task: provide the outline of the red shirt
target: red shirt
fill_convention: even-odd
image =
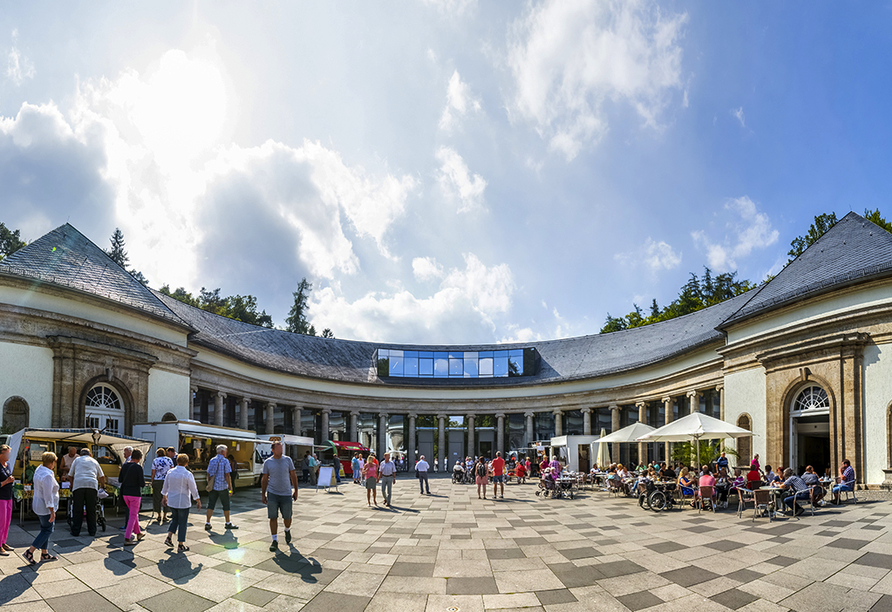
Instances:
[[[517,469],[516,468],[516,473],[518,477],[524,477],[526,474],[526,469],[523,463],[519,463]]]
[[[500,457],[496,457],[491,463],[492,468],[494,476],[499,476],[503,475],[505,463],[504,459]]]

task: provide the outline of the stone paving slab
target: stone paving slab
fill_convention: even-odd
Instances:
[[[194,512],[187,539],[191,550],[182,554],[163,545],[167,525],[150,524],[145,541],[124,549],[119,517],[110,516],[108,531],[96,537],[69,535],[63,522],[51,542],[59,560],[29,567],[20,556],[38,528],[35,520],[11,527],[9,543],[17,549],[13,556],[0,558],[0,604],[4,612],[195,612],[320,611],[347,612],[482,611],[571,612],[575,610],[719,611],[838,610],[892,610],[892,505],[886,500],[862,500],[857,504],[823,508],[798,520],[738,518],[732,509],[699,515],[687,508],[658,514],[638,508],[637,501],[584,490],[575,500],[545,500],[535,496],[536,485],[508,485],[505,499],[477,500],[475,487],[452,484],[450,478],[432,477],[430,496],[419,495],[413,478],[400,478],[395,485],[392,508],[368,508],[363,488],[345,483],[336,494],[301,490],[289,546],[280,530],[280,551],[269,552],[268,523],[256,489],[239,490],[233,498],[233,516],[240,529],[227,532],[216,515],[211,533],[203,530],[203,513]]]

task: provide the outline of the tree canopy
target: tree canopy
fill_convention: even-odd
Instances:
[[[814,221],[810,226],[805,235],[795,237],[791,243],[791,248],[788,252],[791,261],[801,255],[807,248],[813,244],[824,234],[838,222],[835,212],[831,212],[815,216]]]
[[[182,302],[209,312],[244,322],[269,328],[273,327],[272,318],[264,311],[258,312],[256,296],[244,295],[222,296],[220,287],[210,291],[203,286],[196,298],[181,286],[171,293],[169,285],[165,285],[158,291]]]
[[[0,222],[0,261],[26,245],[21,239],[20,230],[11,230],[6,227],[4,223]]]
[[[688,282],[681,287],[678,297],[665,307],[660,309],[656,299],[653,299],[647,315],[637,304],[633,304],[633,311],[622,317],[613,317],[608,313],[606,321],[599,333],[607,333],[646,325],[682,316],[716,304],[741,294],[755,287],[749,280],[736,280],[737,272],[722,273],[714,276],[709,268],[705,267],[702,277],[698,277],[696,273],[691,273]]]

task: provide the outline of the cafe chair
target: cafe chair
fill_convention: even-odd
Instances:
[[[677,489],[681,507],[683,507],[687,499],[690,499],[691,502],[695,502],[696,499],[695,494],[685,494],[682,486],[678,486]]]
[[[754,493],[752,490],[744,488],[737,488],[738,498],[738,511],[737,509],[738,518],[742,518],[743,513],[746,509],[746,504],[751,503],[755,504],[755,498]]]
[[[703,509],[704,503],[709,502],[709,508],[713,513],[715,510],[714,487],[710,486],[699,486],[699,495],[700,493],[698,508],[698,515],[701,511]]]
[[[795,508],[798,506],[803,508],[803,514],[805,510],[805,504],[807,504],[812,516],[814,516],[815,510],[815,486],[811,486],[808,490],[809,490],[809,497],[806,499],[796,499],[794,502],[794,515],[798,520],[800,517],[796,515]]]
[[[758,515],[760,510],[763,510],[771,523],[772,517],[772,509],[771,491],[765,490],[757,490],[759,489],[753,491],[754,501],[754,506],[753,523]]]

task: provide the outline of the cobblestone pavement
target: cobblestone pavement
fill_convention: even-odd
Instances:
[[[301,489],[291,545],[271,554],[265,512],[259,503],[259,489],[240,490],[232,501],[239,531],[225,532],[219,509],[211,533],[203,531],[203,517],[194,510],[187,540],[192,550],[180,555],[162,545],[166,526],[150,525],[147,539],[125,550],[117,518],[100,538],[72,537],[61,522],[52,542],[60,560],[28,568],[20,556],[32,536],[14,523],[9,540],[17,554],[0,558],[0,603],[4,612],[102,612],[120,610],[186,612],[246,610],[366,612],[521,610],[551,612],[585,610],[795,610],[799,611],[892,610],[892,504],[876,501],[819,510],[815,516],[777,520],[738,518],[733,510],[700,514],[690,508],[659,514],[639,509],[634,499],[615,499],[602,492],[586,492],[574,500],[539,500],[535,485],[508,485],[505,500],[478,500],[473,486],[452,485],[447,478],[432,478],[432,496],[419,496],[415,479],[405,476],[396,482],[393,509],[368,509],[363,488],[345,483],[337,494]],[[37,522],[29,521],[24,527],[33,533]]]

